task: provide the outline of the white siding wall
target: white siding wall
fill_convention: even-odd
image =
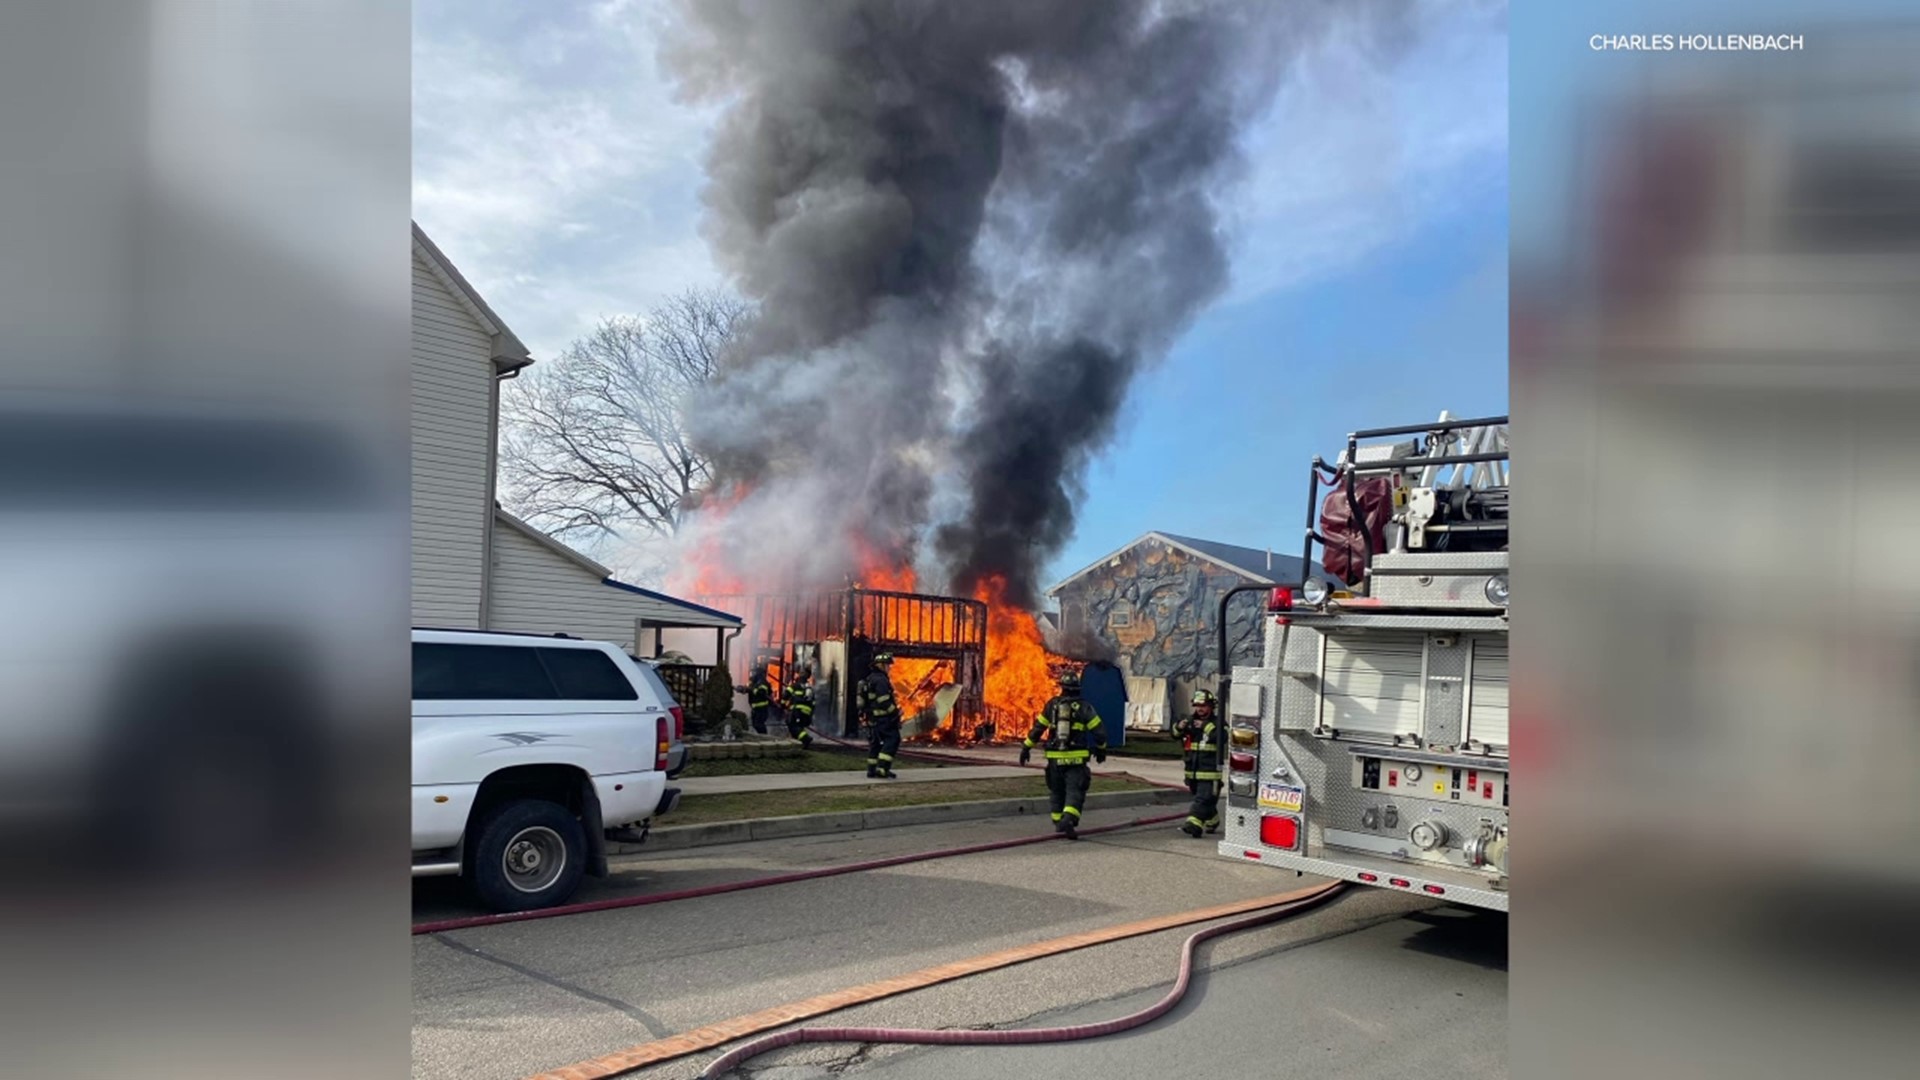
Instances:
[[[676,609],[651,598],[603,584],[601,576],[542,545],[508,524],[502,523],[495,529],[489,629],[548,634],[560,632],[579,637],[613,642],[641,655],[651,655],[651,632],[644,651],[634,649],[634,619],[674,617]]]
[[[478,628],[481,620],[486,532],[491,517],[492,399],[494,388],[491,339],[432,273],[416,251],[413,262],[412,321],[412,613],[414,625]]]

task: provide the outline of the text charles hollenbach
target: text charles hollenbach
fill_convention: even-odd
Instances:
[[[1627,35],[1593,34],[1589,39],[1589,47],[1595,51],[1691,51],[1714,52],[1752,51],[1799,51],[1805,48],[1804,36],[1795,34],[1638,34]]]

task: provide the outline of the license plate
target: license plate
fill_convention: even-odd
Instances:
[[[1263,785],[1258,796],[1258,803],[1262,807],[1298,812],[1303,807],[1304,788],[1270,785]]]

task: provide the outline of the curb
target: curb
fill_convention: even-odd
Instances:
[[[688,762],[703,761],[747,760],[798,758],[804,755],[804,748],[792,743],[789,739],[776,740],[766,737],[754,739],[741,739],[731,742],[685,743]]]
[[[1049,814],[1048,799],[1038,798],[983,800],[912,805],[876,809],[754,819],[653,829],[644,844],[608,844],[609,858],[761,840],[832,834],[872,829],[1011,816]],[[1089,811],[1137,806],[1184,804],[1188,798],[1184,792],[1157,789],[1089,794],[1085,808]]]

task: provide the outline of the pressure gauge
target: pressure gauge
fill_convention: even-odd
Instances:
[[[1408,781],[1412,782],[1420,779],[1424,772],[1418,764],[1407,764],[1404,769],[1404,773]]]

